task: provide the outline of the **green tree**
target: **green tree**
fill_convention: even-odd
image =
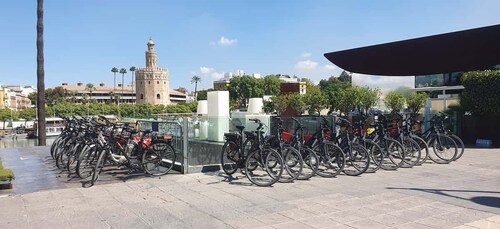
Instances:
[[[135,66],[131,66],[129,70],[132,74],[132,79],[131,84],[132,86],[132,90],[135,90],[134,85],[135,80],[134,76],[135,70],[136,72],[136,68]]]
[[[264,100],[263,103],[263,111],[268,114],[269,114],[275,111],[273,102],[270,98],[270,100]]]
[[[114,75],[114,81],[113,92],[116,92],[116,73],[120,72],[119,71],[119,69],[115,67],[114,66],[111,70],[111,71]]]
[[[95,87],[92,83],[87,83],[85,87],[85,90],[89,91],[90,102],[91,100],[92,102],[92,92],[97,89]]]
[[[197,98],[197,86],[198,82],[201,82],[201,78],[198,76],[193,76],[191,80],[191,84],[193,84],[194,82],[195,86],[195,98]]]
[[[346,89],[341,91],[336,92],[332,101],[336,101],[330,109],[330,111],[339,110],[343,115],[347,115],[347,114],[355,109],[359,103],[358,91],[356,88],[350,87]]]
[[[245,75],[240,77],[233,77],[230,82],[228,88],[231,100],[236,101],[239,105],[239,107],[246,107],[248,102],[248,98],[256,98],[264,96],[264,80],[253,78],[255,77]]]
[[[280,90],[281,80],[276,77],[273,75],[270,75],[266,76],[262,79],[258,79],[263,81],[264,95],[269,95],[273,96],[278,95],[280,94]]]
[[[273,96],[271,99],[271,101],[273,105],[273,110],[275,110],[276,111],[278,115],[280,115],[285,111],[289,104],[288,101],[288,96],[284,95],[276,95],[278,96]]]
[[[352,78],[351,74],[347,73],[346,71],[342,71],[342,72],[339,77],[338,76],[339,81],[347,83],[352,84]]]
[[[11,119],[12,112],[11,110],[7,108],[2,108],[4,109],[0,109],[0,121],[4,122],[3,123],[3,128],[1,129],[5,129],[5,122]]]
[[[298,93],[294,93],[286,95],[288,103],[289,106],[296,111],[297,111],[298,115],[303,114],[307,107],[302,95]]]
[[[395,91],[391,91],[385,96],[384,101],[385,104],[387,108],[388,108],[393,112],[399,112],[404,108],[406,101],[404,94],[400,93],[402,92]]]
[[[310,114],[320,113],[322,109],[324,109],[328,103],[328,100],[326,96],[321,90],[319,86],[309,86],[307,89],[306,94],[303,96],[303,100],[305,104],[307,112]]]
[[[369,112],[371,108],[375,107],[378,103],[381,94],[380,89],[376,88],[372,89],[373,88],[363,87],[356,87],[356,90],[358,90],[357,94],[358,98],[357,103],[358,101],[357,107],[359,108],[363,108],[367,114]]]
[[[415,113],[419,113],[420,109],[422,109],[426,103],[428,97],[426,93],[411,93],[407,95],[406,96],[406,101],[408,105],[408,109],[412,112]]]
[[[207,94],[209,91],[213,91],[213,89],[209,89],[205,90],[199,91],[196,99],[197,101],[202,100],[207,100]]]
[[[31,105],[36,105],[37,101],[37,92],[33,92],[29,94],[28,95],[28,99],[30,99],[31,103]]]
[[[45,84],[44,80],[45,76],[44,71],[44,43],[43,36],[44,26],[43,19],[44,11],[43,6],[44,0],[37,0],[37,90],[39,93],[37,97],[37,101],[38,125],[38,146],[46,146],[46,135],[45,120],[46,122],[45,113]]]
[[[17,113],[19,114],[19,118],[24,119],[27,121],[34,120],[36,116],[36,109],[32,108],[30,108],[28,109],[21,110]]]
[[[123,98],[124,90],[124,76],[127,72],[128,71],[124,68],[121,68],[119,72],[121,75],[122,73],[122,82],[121,86],[122,88],[120,97]],[[124,102],[122,101],[121,101],[122,103]]]
[[[340,100],[339,99],[339,98],[343,98],[344,94],[344,90],[346,90],[351,87],[351,83],[347,82],[340,81],[338,77],[335,77],[331,76],[330,78],[321,80],[319,83],[319,86],[321,89],[326,95],[328,99],[328,103],[330,108],[330,112],[338,111],[342,105]],[[344,104],[343,109],[347,109],[350,105],[351,104]]]
[[[474,115],[485,116],[500,116],[500,95],[499,91],[500,85],[500,70],[486,70],[484,71],[476,71],[464,73],[461,79],[462,83],[465,88],[460,97],[460,106],[466,111],[471,111]]]

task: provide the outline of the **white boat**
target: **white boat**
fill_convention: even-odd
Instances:
[[[55,137],[59,136],[62,132],[65,126],[65,122],[64,119],[57,117],[50,117],[46,118],[46,137]],[[29,133],[27,137],[29,138],[33,138],[37,136],[37,129],[38,123],[39,122],[35,121],[34,128],[33,132]]]

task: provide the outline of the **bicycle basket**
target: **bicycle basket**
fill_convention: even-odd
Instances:
[[[283,132],[282,133],[282,139],[283,139],[285,143],[291,143],[293,138],[293,135],[290,133],[285,131]]]
[[[240,141],[240,135],[236,133],[224,133],[224,137],[225,137],[227,141],[232,141],[236,142],[236,143]]]

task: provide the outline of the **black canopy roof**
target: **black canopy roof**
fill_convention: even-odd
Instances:
[[[328,53],[323,55],[333,63],[341,68],[351,72],[374,75],[400,76],[423,75],[464,71],[476,70],[500,64],[500,24],[497,25],[461,31],[419,38],[400,41],[376,45],[352,49]]]

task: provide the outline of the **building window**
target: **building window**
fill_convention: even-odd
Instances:
[[[143,99],[144,98],[143,94],[140,94],[140,99]]]
[[[157,96],[157,99],[160,99],[160,94],[157,94],[156,98]]]
[[[142,81],[140,81],[141,86],[142,85]]]
[[[148,84],[150,84],[150,81],[148,81]]]
[[[163,83],[166,84],[166,82]]]
[[[157,84],[159,84],[159,81],[157,81]]]

